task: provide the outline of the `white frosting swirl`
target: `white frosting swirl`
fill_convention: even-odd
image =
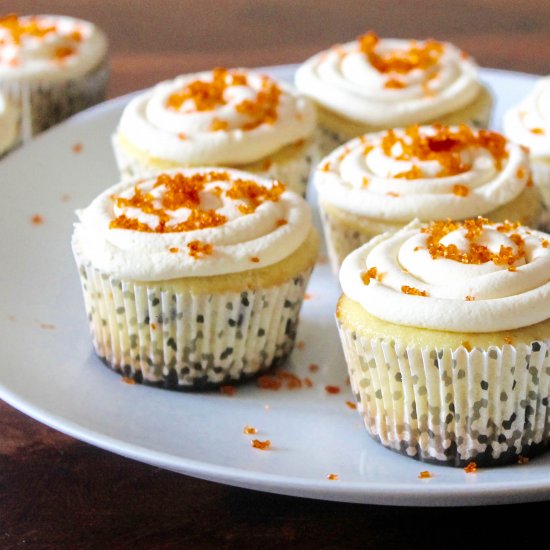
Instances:
[[[224,164],[233,166],[257,161],[285,146],[310,136],[315,128],[315,109],[309,100],[300,96],[290,87],[263,75],[242,69],[219,70],[180,76],[174,80],[163,82],[132,100],[124,111],[117,131],[135,146],[153,157],[189,165]],[[187,92],[189,97],[179,105],[169,98]],[[202,102],[203,93],[193,94],[195,88],[214,98],[209,102]],[[208,90],[216,78],[221,84],[221,94],[217,89]],[[249,111],[245,108],[247,104],[253,108]]]
[[[34,16],[19,16],[10,15],[0,19],[0,79],[7,81],[20,81],[40,79],[55,81],[76,78],[95,68],[105,56],[107,51],[107,41],[104,34],[90,22],[65,16],[42,15]]]
[[[194,193],[193,176],[206,176],[208,181],[198,187],[199,204],[195,206],[181,206],[171,211],[163,207],[168,187],[157,178],[123,182],[103,192],[84,210],[77,212],[81,223],[76,223],[73,239],[74,253],[89,259],[94,267],[118,277],[144,281],[166,280],[184,277],[228,274],[271,265],[289,256],[304,242],[311,228],[311,214],[305,201],[295,193],[285,190],[282,184],[240,171],[211,168],[198,168],[166,172],[173,179],[178,173],[184,176],[172,189],[177,194]],[[226,218],[219,225],[195,229],[174,231],[174,225],[189,223],[193,216],[205,212]],[[166,212],[165,232],[158,232],[159,215],[125,202],[135,195],[136,188],[144,195],[150,194],[153,208]],[[111,227],[112,221],[124,215],[148,231]],[[231,193],[239,179],[250,183],[254,188],[247,196],[246,185],[244,198]],[[262,200],[261,191],[276,188],[280,192]],[[193,242],[199,245],[198,257],[192,255]],[[212,247],[205,254],[199,253],[205,247]],[[253,196],[258,196],[258,204],[254,205]]]
[[[425,220],[440,218],[463,219],[487,213],[515,199],[528,184],[530,174],[528,156],[522,148],[507,141],[499,134],[482,130],[478,131],[464,127],[424,126],[363,135],[349,142],[334,151],[319,164],[314,174],[314,181],[321,200],[349,212],[375,219],[406,223],[416,217]],[[415,147],[412,154],[404,155],[400,144],[396,143],[387,154],[384,144],[392,135],[408,144],[413,142],[411,135],[418,131],[423,157],[415,156]],[[463,166],[459,170],[443,172],[446,158],[455,152]],[[504,157],[499,159],[494,150],[483,145],[486,141],[490,143],[500,143],[504,150]],[[439,148],[445,146],[447,136],[457,142],[439,155]],[[402,176],[416,169],[417,175]]]
[[[418,221],[393,234],[383,234],[350,254],[344,261],[340,273],[340,281],[345,294],[362,305],[366,311],[374,316],[392,323],[430,329],[459,332],[490,332],[508,330],[528,326],[550,318],[550,258],[549,235],[520,226],[488,223],[484,221],[481,232],[472,240],[466,238],[466,229],[463,224],[453,224],[458,227],[445,235],[439,242],[447,247],[455,245],[459,253],[468,253],[471,242],[486,247],[490,253],[497,255],[507,248],[514,261],[510,264],[490,260],[483,263],[466,263],[440,256],[433,257],[428,248],[430,232],[422,232]],[[376,274],[365,284],[365,273],[375,266]],[[403,291],[424,292],[426,296],[409,294]],[[521,247],[525,254],[518,253]]]
[[[381,39],[376,45],[376,53],[383,56],[397,52],[398,57],[405,55],[408,49],[417,47],[422,48],[431,44],[441,45],[441,52],[434,63],[408,70],[393,70],[391,65],[382,72],[370,62],[368,55],[361,51],[360,39],[324,51],[307,60],[297,71],[295,82],[299,90],[326,108],[352,120],[377,128],[385,128],[434,121],[440,117],[464,107],[474,100],[480,89],[477,64],[450,43],[422,42],[393,39]],[[396,83],[402,87],[390,87]]]
[[[550,76],[538,81],[532,91],[520,104],[509,109],[505,114],[503,124],[505,133],[509,139],[530,149],[530,154],[534,157],[548,157],[550,153]]]
[[[0,93],[0,155],[1,155],[13,146],[18,136],[19,112],[13,103],[9,101],[7,97]]]

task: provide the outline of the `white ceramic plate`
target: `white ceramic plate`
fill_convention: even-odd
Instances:
[[[550,498],[550,452],[526,465],[483,470],[473,475],[450,467],[428,466],[434,477],[425,481],[417,478],[423,464],[387,450],[368,437],[357,412],[345,405],[353,397],[346,383],[346,370],[333,318],[338,289],[327,265],[318,265],[308,291],[312,296],[304,305],[298,339],[306,345],[294,351],[288,368],[302,377],[309,376],[315,385],[310,389],[271,391],[258,389],[254,383],[238,388],[234,398],[217,393],[184,394],[122,383],[121,378],[103,366],[92,351],[77,274],[69,248],[75,208],[86,206],[97,193],[116,182],[117,176],[109,139],[128,97],[120,98],[86,111],[41,136],[0,163],[0,186],[4,211],[0,219],[1,296],[0,309],[0,397],[28,415],[67,434],[122,455],[171,470],[219,482],[271,492],[340,501],[408,505],[456,505],[506,503]],[[504,108],[520,99],[532,87],[534,76],[484,69],[483,77],[497,95],[495,121],[499,121]],[[243,434],[245,424],[258,428],[258,439],[271,439],[272,451],[261,451],[251,448],[251,437]],[[291,79],[295,67],[287,66],[268,69],[276,77]],[[327,384],[340,386],[341,394],[328,394],[324,389]],[[317,374],[308,371],[311,362],[321,366]],[[35,214],[44,218],[41,224],[31,223]],[[339,480],[327,480],[330,473],[337,474]],[[83,147],[79,153],[73,149],[78,143]]]

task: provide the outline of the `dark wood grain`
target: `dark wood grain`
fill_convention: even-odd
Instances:
[[[0,548],[270,548],[290,545],[301,548],[476,548],[497,542],[498,534],[525,533],[524,543],[531,544],[528,533],[533,533],[533,514],[550,512],[550,503],[485,508],[434,509],[390,508],[315,501],[247,491],[186,477],[121,458],[61,434],[34,421],[0,402]],[[296,62],[333,43],[349,40],[368,29],[376,29],[381,36],[428,37],[449,40],[473,54],[482,65],[542,74],[550,73],[550,3],[546,0],[516,2],[491,0],[356,1],[296,0],[158,0],[0,0],[0,12],[41,13],[66,13],[94,21],[110,35],[112,68],[111,97],[145,87],[175,74],[218,66],[252,66]],[[487,520],[490,511],[499,511],[496,524]]]

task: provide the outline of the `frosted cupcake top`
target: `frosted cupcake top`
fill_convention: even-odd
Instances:
[[[431,121],[462,108],[472,102],[479,93],[478,68],[473,60],[451,44],[431,40],[423,41],[395,39],[379,39],[374,33],[370,32],[353,42],[335,46],[312,57],[299,68],[296,75],[296,85],[301,92],[317,101],[324,107],[354,121],[379,128],[400,126]]]
[[[414,222],[398,232],[383,234],[350,254],[344,261],[340,273],[340,281],[345,294],[362,305],[365,310],[374,316],[392,323],[430,329],[460,332],[490,332],[508,330],[528,326],[550,318],[550,235],[511,222],[491,223],[482,217],[461,222],[439,221],[424,225]]]
[[[487,213],[515,199],[530,182],[529,157],[523,148],[508,141],[501,135],[493,131],[475,130],[463,125],[456,127],[433,125],[429,126],[416,126],[363,135],[336,149],[319,164],[314,174],[314,181],[321,200],[347,211],[370,218],[398,222],[407,222],[416,217],[425,220],[440,218],[462,219]]]
[[[104,34],[89,22],[65,16],[44,15],[28,16],[19,16],[11,14],[0,18],[0,79],[6,81],[13,80],[17,81],[38,79],[63,80],[82,76],[97,66],[107,53],[107,42]]]
[[[13,146],[18,134],[19,114],[18,109],[0,92],[0,155],[1,155]]]
[[[168,172],[149,179],[123,182],[105,191],[94,200],[88,208],[77,212],[80,222],[76,224],[73,239],[74,252],[88,258],[94,267],[118,277],[144,281],[164,280],[184,277],[217,275],[240,272],[273,264],[289,256],[306,240],[312,226],[310,211],[304,199],[286,189],[282,183],[235,170],[208,168],[198,168]]]
[[[546,157],[550,155],[550,76],[539,80],[530,94],[518,105],[510,109],[505,113],[504,122],[504,132],[513,141],[528,147],[532,156],[537,157]]]
[[[136,147],[154,157],[185,164],[228,164],[233,165],[254,162],[290,144],[309,137],[315,128],[315,110],[309,100],[299,96],[293,89],[264,75],[243,69],[230,70],[219,68],[212,71],[180,76],[171,81],[163,82],[132,100],[123,112],[118,131]]]

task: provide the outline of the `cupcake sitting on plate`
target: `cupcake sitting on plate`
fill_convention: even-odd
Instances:
[[[313,135],[316,119],[314,106],[289,86],[262,74],[244,69],[228,69],[219,68],[211,71],[180,76],[170,81],[163,82],[133,99],[124,110],[113,141],[118,166],[123,177],[145,176],[176,167],[193,166],[229,166],[284,181],[295,191],[304,195],[314,150]]]
[[[411,127],[363,135],[342,146],[321,161],[314,173],[313,180],[317,190],[329,254],[335,272],[347,254],[380,233],[397,230],[416,218],[425,221],[438,218],[457,220],[482,215],[496,221],[516,219],[527,225],[536,226],[542,209],[540,194],[537,188],[531,185],[528,155],[523,148],[510,142],[499,133],[462,126],[455,127],[432,125]]]
[[[105,36],[96,26],[89,22],[65,16],[47,15],[18,16],[11,14],[0,18],[0,89],[21,109],[23,139],[27,139],[79,111],[98,103],[104,99],[108,77],[107,54],[107,42]]]
[[[127,181],[106,190],[80,212],[71,243],[80,275],[93,343],[98,356],[110,367],[140,382],[176,389],[201,389],[242,380],[283,363],[293,348],[303,295],[318,252],[319,239],[312,225],[309,207],[303,198],[287,189],[282,183],[235,170],[212,168],[180,169],[145,179]]]
[[[353,252],[345,260],[339,275],[343,293],[337,308],[337,319],[352,384],[368,433],[386,447],[417,459],[461,466],[472,461],[481,466],[516,462],[545,450],[550,442],[550,235],[510,222],[492,223],[481,217],[460,222],[441,221],[425,224],[414,223],[395,233],[384,234]]]
[[[389,128],[436,122],[447,124],[464,123],[480,127],[488,126],[492,103],[490,94],[479,78],[478,67],[471,57],[449,43],[432,40],[421,41],[397,39],[380,39],[372,31],[354,41],[333,47],[315,55],[300,66],[296,74],[296,85],[301,92],[314,100],[319,109],[319,125],[323,133],[323,150],[325,154],[337,146],[361,134]]]
[[[550,208],[550,76],[539,80],[530,94],[519,104],[509,109],[505,114],[503,123],[506,136],[512,141],[528,148],[531,162],[533,181],[541,190],[546,206]]]

